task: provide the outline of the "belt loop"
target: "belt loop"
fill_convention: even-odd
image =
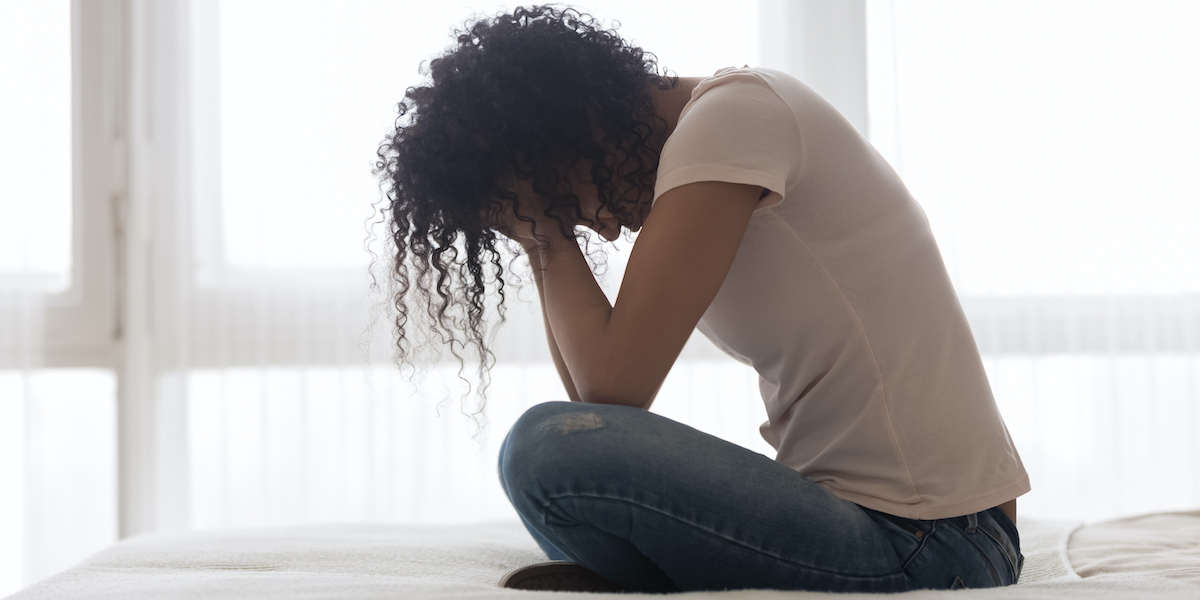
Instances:
[[[978,526],[978,513],[973,513],[968,515],[967,516],[967,525],[966,533],[975,533]]]

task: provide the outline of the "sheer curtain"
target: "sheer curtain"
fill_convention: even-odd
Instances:
[[[91,259],[85,260],[83,237],[73,223],[82,216],[81,164],[76,151],[86,137],[79,130],[80,49],[74,41],[71,3],[61,2],[1,2],[0,16],[0,74],[6,86],[0,100],[0,212],[0,595],[7,595],[24,584],[66,568],[81,557],[110,544],[115,537],[115,378],[100,352],[91,352],[92,334],[107,327],[107,321],[95,311],[97,288],[89,286]],[[95,325],[78,328],[74,324],[90,320]]]
[[[75,43],[72,5],[67,2],[28,3],[0,2],[0,77],[6,83],[0,99],[0,265],[0,596],[69,566],[83,556],[107,546],[115,539],[115,376],[104,363],[104,351],[93,351],[94,334],[110,324],[92,303],[99,289],[89,285],[89,261],[103,253],[84,259],[84,246],[73,223],[82,219],[81,163],[76,152],[85,140],[78,127],[81,105],[77,100],[80,49]],[[90,320],[92,326],[74,326]]]
[[[24,579],[27,483],[25,473],[29,462],[26,445],[27,430],[32,428],[26,419],[32,405],[31,374],[40,366],[42,329],[41,295],[10,289],[0,289],[0,479],[4,484],[0,497],[0,566],[0,593],[15,590]]]

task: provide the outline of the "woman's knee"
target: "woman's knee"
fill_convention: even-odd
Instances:
[[[563,401],[552,401],[535,405],[526,410],[517,420],[509,431],[503,444],[502,459],[515,453],[523,454],[546,444],[543,440],[553,430],[562,428],[572,421],[587,420],[586,411],[580,413],[581,404]],[[502,461],[501,469],[505,468]]]
[[[563,444],[572,447],[586,445],[582,438],[592,438],[628,416],[615,411],[628,407],[560,401],[554,401],[533,405],[515,422],[506,439],[510,454],[517,449],[531,450],[551,445]],[[584,433],[593,435],[577,436]],[[571,438],[570,442],[563,438]]]
[[[609,407],[604,405],[562,401],[551,401],[532,406],[515,422],[510,435],[519,438],[543,435],[554,432],[567,433],[597,428],[603,423],[598,413]]]
[[[557,401],[537,404],[529,408],[520,416],[507,433],[501,445],[499,453],[499,470],[503,480],[509,455],[513,452],[512,445],[523,445],[518,440],[523,440],[536,433],[539,428],[538,423],[543,419],[551,416],[569,408],[570,403]]]
[[[590,454],[588,436],[573,435],[586,432],[594,434],[605,427],[607,419],[603,413],[606,406],[559,401],[538,404],[530,408],[514,423],[502,446],[499,468],[501,477],[506,489],[513,486],[520,486],[522,480],[538,480],[549,470],[562,467],[566,463],[574,462],[572,458]]]

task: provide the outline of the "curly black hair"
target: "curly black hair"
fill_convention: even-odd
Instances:
[[[478,414],[484,410],[489,369],[496,359],[487,346],[486,296],[497,296],[498,327],[504,319],[504,270],[500,249],[513,249],[512,242],[488,225],[509,214],[536,227],[531,218],[520,215],[520,202],[512,184],[526,179],[542,202],[545,216],[558,222],[563,235],[576,236],[573,225],[581,218],[580,202],[567,178],[570,166],[588,160],[602,209],[608,209],[621,224],[631,223],[638,196],[653,188],[660,155],[649,140],[667,124],[656,112],[650,88],[676,89],[679,77],[658,74],[657,57],[623,40],[614,29],[603,29],[592,16],[558,5],[540,5],[468,23],[454,32],[456,44],[419,71],[430,79],[428,85],[407,88],[393,131],[380,143],[375,171],[384,192],[379,215],[387,230],[390,293],[389,308],[393,310],[397,366],[411,365],[411,331],[407,331],[415,302],[425,307],[430,330],[458,358],[460,379],[466,364],[462,351],[472,347],[478,360]]]

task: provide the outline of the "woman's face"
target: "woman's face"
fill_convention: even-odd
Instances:
[[[632,231],[639,231],[649,212],[652,195],[643,191],[637,199],[636,208],[632,209],[630,221],[623,223],[608,209],[602,207],[596,185],[592,181],[590,175],[590,162],[583,161],[567,172],[567,179],[573,192],[579,200],[580,218],[574,225],[588,227],[608,241],[614,241],[619,237],[622,226]],[[512,188],[520,199],[521,206],[526,207],[521,213],[531,216],[541,211],[542,201],[532,190],[532,185],[529,180],[521,179],[515,181]]]
[[[639,231],[650,209],[650,196],[644,193],[639,196],[637,206],[633,211],[632,222],[622,224],[609,209],[603,208],[600,202],[596,185],[590,180],[590,163],[581,161],[567,177],[572,185],[575,194],[580,198],[581,219],[577,224],[590,228],[606,240],[613,241],[619,237],[622,225],[633,231]]]

